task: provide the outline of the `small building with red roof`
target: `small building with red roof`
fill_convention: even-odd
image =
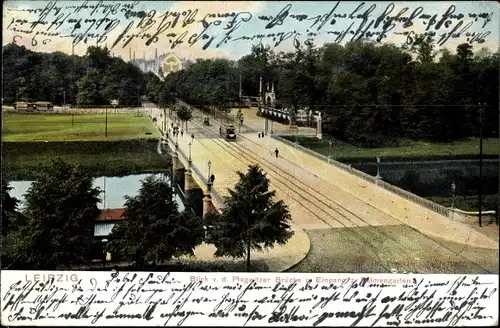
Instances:
[[[126,220],[125,212],[125,208],[119,208],[115,209],[101,209],[99,216],[95,218],[94,223],[94,238],[104,238],[108,237],[112,230],[115,225],[119,222]]]

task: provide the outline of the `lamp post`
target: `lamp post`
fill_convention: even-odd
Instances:
[[[66,91],[63,91],[63,108],[65,108],[66,102],[65,97],[66,99]]]
[[[210,184],[211,168],[211,164],[212,164],[210,160],[208,162],[208,183]]]
[[[191,154],[191,150],[192,142],[190,142],[188,143],[189,149],[189,164],[191,164],[192,160]]]
[[[454,181],[451,186],[452,194],[452,202],[451,206],[452,214],[452,220],[454,216],[454,202],[456,186]]]
[[[140,84],[138,87],[137,102],[137,116],[139,116],[140,99]]]
[[[165,135],[167,135],[167,127],[166,114],[166,110],[164,107],[163,112],[163,130]]]
[[[381,161],[380,157],[375,158],[377,159],[377,174],[375,178],[379,179],[383,178],[380,175],[380,161]]]
[[[328,159],[328,163],[330,163],[331,157],[332,142],[330,139],[329,144],[329,152]]]

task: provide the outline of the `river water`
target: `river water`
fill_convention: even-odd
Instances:
[[[98,208],[102,209],[107,208],[120,208],[124,207],[125,201],[124,196],[128,195],[132,197],[137,195],[141,185],[141,181],[151,174],[139,174],[120,177],[99,177],[94,179],[94,187],[99,187],[101,190],[101,202],[98,203]],[[28,190],[32,183],[32,181],[10,181],[10,185],[12,188],[10,195],[20,200],[20,208],[23,208],[24,204],[24,195]],[[175,199],[179,206],[179,211],[183,211],[185,208],[179,196],[175,194]],[[165,179],[169,183],[169,179],[162,174],[154,174],[155,177]]]

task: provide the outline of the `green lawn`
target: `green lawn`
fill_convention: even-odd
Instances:
[[[159,133],[151,121],[147,116],[138,116],[134,113],[108,114],[107,122],[107,138],[105,134],[106,121],[105,114],[31,114],[3,113],[3,141],[73,141],[122,140],[153,138],[159,138]]]
[[[378,156],[383,158],[412,159],[420,158],[425,159],[440,158],[438,159],[476,157],[479,153],[479,139],[471,139],[463,141],[459,141],[448,143],[435,143],[420,141],[403,140],[399,146],[382,148],[361,148],[334,139],[331,148],[331,154],[333,158],[344,160],[358,160],[364,158],[373,158]],[[299,137],[297,140],[299,144],[324,155],[328,157],[330,149],[329,139],[325,138],[321,140],[309,137]],[[485,155],[498,157],[500,149],[500,143],[498,138],[488,138],[483,140],[483,154]],[[297,139],[292,135],[285,138],[294,142]]]

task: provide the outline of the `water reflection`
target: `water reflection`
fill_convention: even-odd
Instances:
[[[151,174],[140,174],[138,175],[132,175],[121,177],[99,177],[94,179],[94,186],[100,188],[102,192],[100,196],[101,200],[98,204],[99,209],[108,208],[120,208],[124,207],[125,201],[124,196],[136,196],[141,186],[141,181]],[[24,195],[28,190],[32,182],[33,181],[10,181],[10,185],[12,188],[10,195],[20,200],[20,208],[24,208]],[[179,206],[179,210],[183,211],[185,208],[179,196],[175,194],[175,198]],[[169,178],[162,174],[154,174],[155,177],[163,179],[170,183]]]

